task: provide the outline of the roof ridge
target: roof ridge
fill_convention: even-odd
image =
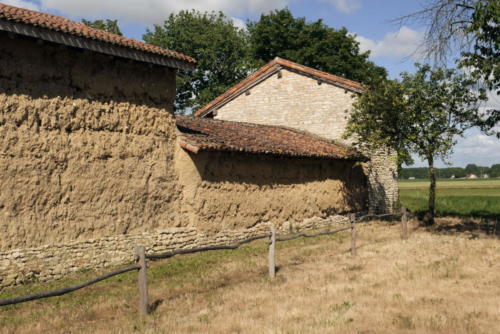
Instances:
[[[0,3],[0,18],[5,20],[47,29],[58,32],[111,44],[136,50],[160,55],[178,59],[190,63],[196,64],[195,59],[173,50],[166,49],[150,44],[130,38],[88,26],[82,23],[71,20],[57,15],[18,7]]]
[[[252,84],[265,75],[272,68],[278,70],[280,66],[314,76],[315,77],[326,80],[328,82],[335,83],[345,88],[358,92],[364,91],[364,86],[359,82],[348,79],[322,71],[279,57],[276,57],[258,69],[249,76],[236,84],[196,111],[195,116],[203,117],[211,111],[215,107],[221,103],[234,97],[237,97],[247,86]]]

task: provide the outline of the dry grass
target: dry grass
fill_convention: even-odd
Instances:
[[[310,239],[303,239],[281,244],[277,250],[279,270],[275,281],[269,281],[266,275],[266,246],[264,242],[257,242],[234,252],[215,252],[177,258],[153,265],[150,271],[150,296],[157,305],[155,312],[147,317],[139,317],[136,312],[137,295],[134,274],[124,276],[121,280],[108,281],[71,295],[0,309],[0,333],[260,333],[404,333],[408,332],[429,333],[500,333],[500,244],[498,239],[482,237],[471,239],[469,234],[443,235],[416,228],[408,242],[399,240],[400,226],[382,223],[362,226],[359,230],[358,256],[354,258],[349,254],[350,237],[348,233]]]

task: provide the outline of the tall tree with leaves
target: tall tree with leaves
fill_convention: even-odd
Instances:
[[[204,105],[236,83],[246,77],[249,73],[247,40],[245,32],[235,26],[232,20],[221,13],[202,13],[194,11],[182,11],[176,14],[171,14],[163,25],[155,25],[153,29],[147,31],[143,38],[147,42],[168,49],[172,49],[195,58],[198,62],[197,69],[194,73],[186,74],[179,78],[177,83],[176,110],[180,112],[188,112]]]
[[[82,23],[88,26],[98,29],[102,30],[122,36],[122,33],[119,27],[118,22],[117,20],[108,20],[110,19],[102,20],[96,20],[92,21],[90,20],[82,19]]]
[[[288,8],[262,14],[259,21],[247,23],[250,36],[250,41],[253,58],[259,60],[261,64],[270,61],[276,57],[280,57],[333,74],[366,83],[370,83],[376,79],[385,78],[387,74],[385,69],[376,65],[368,60],[369,52],[360,52],[359,45],[354,36],[349,33],[345,27],[337,30],[327,26],[320,20],[313,22],[307,22],[304,17],[294,17]]]
[[[401,82],[395,81],[383,81],[373,87],[356,101],[346,135],[352,137],[361,148],[367,150],[376,149],[380,147],[389,147],[397,152],[401,162],[412,163],[411,154],[416,153],[420,158],[427,160],[429,168],[430,187],[428,203],[428,210],[425,216],[425,221],[430,224],[434,224],[436,189],[436,178],[435,161],[439,158],[445,159],[449,156],[456,141],[456,136],[460,136],[468,129],[472,127],[479,112],[478,101],[485,98],[484,94],[470,88],[473,82],[462,74],[458,74],[455,70],[438,68],[434,70],[428,65],[417,65],[415,74],[403,73]]]
[[[424,41],[421,47],[427,57],[439,64],[443,64],[452,56],[460,55],[458,65],[463,69],[469,72],[470,76],[479,83],[481,87],[494,92],[500,97],[500,1],[496,0],[429,0],[421,10],[398,18],[393,20],[402,24],[408,21],[412,21],[426,25]],[[500,110],[495,107],[484,111],[476,121],[483,131],[489,133],[500,121]],[[497,132],[496,136],[500,138],[500,132]]]

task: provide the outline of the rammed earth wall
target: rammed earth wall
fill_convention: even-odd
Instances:
[[[233,242],[267,229],[267,223],[272,222],[284,230],[305,228],[342,221],[344,212],[366,210],[365,179],[359,166],[351,162],[223,153],[203,153],[193,156],[178,148],[172,107],[175,94],[175,72],[169,69],[48,44],[39,44],[29,39],[12,39],[0,32],[0,288],[34,279],[45,281],[82,269],[119,265],[132,260],[132,253],[137,243],[144,243],[150,251]]]
[[[181,221],[176,213],[181,193],[172,161],[176,136],[172,106],[175,93],[175,72],[161,67],[150,67],[146,65],[48,44],[39,45],[28,39],[11,39],[1,33],[0,43],[0,250],[37,246],[120,234],[152,231],[157,228],[173,226]]]
[[[280,78],[277,73],[268,78],[222,106],[216,112],[216,119],[286,126],[303,130],[340,142],[346,141],[342,138],[346,128],[350,111],[355,97],[351,91],[326,83],[319,83],[316,79],[282,68]],[[369,179],[370,212],[378,213],[391,212],[397,202],[398,195],[397,180],[397,167],[393,155],[381,151],[369,155],[372,161],[364,166]]]
[[[192,226],[198,226],[206,231],[217,232],[226,229],[249,228],[260,223],[268,222],[280,225],[297,224],[308,218],[315,217],[326,218],[331,215],[342,215],[352,212],[366,211],[367,206],[366,180],[362,168],[352,161],[326,159],[290,158],[276,156],[227,152],[199,152],[195,155],[178,148],[176,162],[179,172],[179,180],[183,186],[183,194],[182,213]]]

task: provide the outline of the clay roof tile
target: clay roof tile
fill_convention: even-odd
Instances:
[[[3,4],[0,4],[0,20],[5,20],[47,29],[50,30],[110,44],[165,57],[172,58],[193,65],[197,64],[195,59],[177,52],[121,36],[87,26],[83,24],[66,19],[62,17]]]
[[[363,156],[354,150],[346,146],[309,133],[281,126],[273,126],[239,122],[217,120],[208,118],[177,116],[176,123],[179,130],[180,145],[195,153],[200,150],[225,151],[271,154],[288,156],[359,160],[365,160]]]

